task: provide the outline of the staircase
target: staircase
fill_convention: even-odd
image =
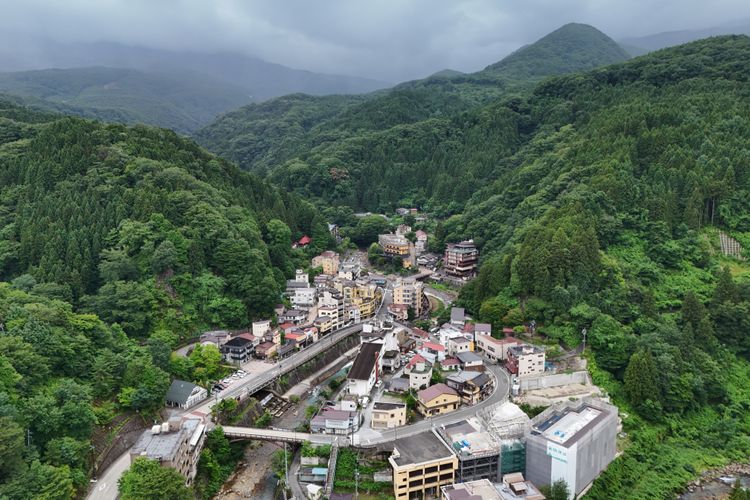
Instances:
[[[334,443],[331,448],[331,452],[328,464],[328,468],[325,485],[323,496],[326,497],[330,497],[332,493],[334,485],[335,477],[335,472],[337,459],[338,449],[338,445]]]

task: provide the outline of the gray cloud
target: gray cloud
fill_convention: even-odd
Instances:
[[[750,18],[750,3],[746,0],[618,0],[267,0],[23,0],[0,0],[0,43],[19,65],[29,64],[36,42],[43,37],[53,43],[106,41],[155,48],[209,52],[228,51],[246,54],[293,67],[321,72],[349,74],[396,81],[421,77],[443,68],[476,71],[567,22],[589,23],[616,39],[672,30],[707,28],[740,19]]]

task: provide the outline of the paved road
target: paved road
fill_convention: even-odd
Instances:
[[[510,379],[508,373],[498,365],[487,364],[489,371],[495,378],[495,390],[488,398],[473,406],[466,406],[447,414],[428,418],[422,421],[386,432],[380,436],[367,439],[361,439],[355,434],[353,438],[353,445],[369,446],[391,442],[395,439],[412,436],[429,430],[433,428],[461,421],[477,414],[479,410],[489,407],[502,402],[507,398],[510,386]],[[224,427],[224,431],[227,436],[264,440],[303,442],[307,440],[315,444],[331,444],[336,441],[342,447],[351,445],[350,436],[337,436],[322,434],[311,434],[279,429],[263,429],[240,427]]]
[[[184,416],[192,413],[199,414],[210,414],[211,408],[221,399],[240,397],[243,398],[256,392],[269,384],[278,377],[291,371],[299,365],[303,364],[349,335],[360,332],[362,328],[361,323],[340,330],[328,335],[312,345],[284,359],[266,371],[243,379],[234,386],[224,391],[214,398],[210,398],[200,406],[181,412],[176,416]],[[97,483],[95,483],[87,496],[91,500],[115,500],[118,494],[117,483],[122,475],[130,466],[129,452],[126,452],[101,474]]]
[[[130,458],[129,453],[125,453],[118,458],[105,472],[94,485],[92,489],[87,496],[88,499],[97,500],[116,500],[118,496],[118,481],[122,474],[130,467]]]
[[[508,373],[498,365],[488,363],[487,367],[494,376],[496,381],[495,389],[493,393],[484,400],[473,406],[466,406],[447,414],[426,419],[417,423],[397,428],[393,432],[389,431],[379,438],[359,442],[355,434],[355,444],[365,445],[379,444],[389,442],[395,439],[415,435],[433,428],[457,422],[473,416],[477,414],[479,410],[489,407],[502,402],[506,399],[509,393],[510,385],[510,379]]]

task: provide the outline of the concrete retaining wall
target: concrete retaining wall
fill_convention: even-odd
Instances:
[[[519,378],[520,389],[524,391],[562,386],[570,384],[579,384],[590,385],[591,381],[587,371],[577,371],[579,372],[557,374],[551,375]]]

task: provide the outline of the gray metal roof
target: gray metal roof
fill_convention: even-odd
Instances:
[[[463,363],[467,363],[471,362],[482,361],[481,357],[474,353],[470,351],[456,353],[456,357]]]
[[[166,401],[182,405],[185,404],[195,388],[200,387],[193,383],[181,380],[174,380],[171,385],[166,395]]]

